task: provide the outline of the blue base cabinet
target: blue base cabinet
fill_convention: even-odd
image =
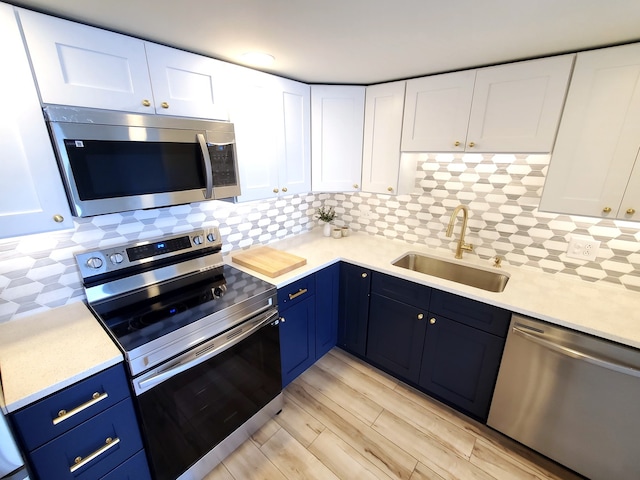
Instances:
[[[340,266],[340,281],[338,332],[338,345],[345,349],[360,356],[364,356],[366,351],[367,334],[369,313],[369,300],[371,284],[371,270],[351,264],[342,262]]]
[[[26,458],[31,477],[35,480],[97,480],[107,478],[146,480],[151,478],[123,364],[119,364],[11,414],[10,418],[26,453]]]
[[[335,264],[278,290],[278,303],[281,320],[280,329],[280,339],[283,388],[308,368],[319,358],[336,345],[337,333],[337,314],[339,279],[338,272],[339,266]]]

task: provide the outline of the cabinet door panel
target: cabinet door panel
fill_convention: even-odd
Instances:
[[[143,41],[104,30],[21,9],[19,14],[41,97],[43,103],[80,106],[145,113],[153,113],[153,98]],[[151,106],[143,106],[143,100],[148,100]]]
[[[427,328],[427,319],[428,313],[417,308],[373,293],[371,297],[366,356],[370,360],[395,374],[415,383],[418,381],[425,333]]]
[[[366,351],[367,331],[369,312],[369,299],[371,280],[371,271],[351,264],[341,263],[340,268],[340,287],[338,344],[344,348],[359,355],[364,356]]]
[[[145,49],[155,102],[155,112],[159,114],[227,120],[227,112],[217,105],[217,85],[221,71],[220,62],[210,58],[156,44],[145,42]],[[162,107],[165,102],[167,107]]]
[[[340,265],[337,263],[315,273],[316,287],[316,358],[319,358],[327,352],[337,344],[339,297],[340,288],[339,279]]]
[[[497,376],[504,343],[504,339],[492,335],[441,317],[435,317],[435,323],[428,326],[419,379],[419,385],[430,393],[484,421],[487,416],[491,398]]]
[[[633,167],[640,143],[640,43],[624,46],[579,53],[577,59],[556,143],[549,167],[539,210],[571,214],[626,218],[618,214],[618,207]],[[611,213],[603,212],[605,207],[611,208]]]
[[[551,152],[563,106],[574,55],[565,55],[480,69],[477,71],[467,137],[467,151],[492,152]],[[469,148],[471,141],[476,145]]]
[[[436,152],[441,151],[463,151],[465,147],[466,136],[475,78],[475,70],[470,70],[448,74],[431,76],[407,81],[402,138],[402,151]]]
[[[625,194],[620,204],[618,218],[629,220],[640,220],[640,149],[635,162],[635,167],[632,173],[626,188]]]
[[[357,191],[361,182],[361,173],[364,115],[365,88],[357,86],[311,86],[312,114],[312,187],[314,191]]]
[[[281,355],[283,388],[315,362],[316,358],[315,349],[315,297],[310,297],[303,301],[298,303],[280,312],[284,322],[280,326]]]

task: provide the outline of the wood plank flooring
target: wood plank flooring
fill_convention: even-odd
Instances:
[[[580,477],[504,436],[413,389],[346,353],[340,349],[334,348],[284,390],[284,409],[212,471],[204,480],[328,480],[335,479],[352,480],[369,479],[446,480],[461,479],[536,480],[576,480]]]

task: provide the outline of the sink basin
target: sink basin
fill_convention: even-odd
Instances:
[[[463,284],[492,292],[502,292],[504,289],[509,279],[509,275],[460,264],[415,253],[408,253],[393,262],[393,265],[429,275]]]

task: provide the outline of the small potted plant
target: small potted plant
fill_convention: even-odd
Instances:
[[[323,232],[323,236],[331,236],[331,222],[335,219],[337,215],[333,207],[324,208],[326,207],[320,207],[317,211],[316,215],[320,222],[324,223]]]

